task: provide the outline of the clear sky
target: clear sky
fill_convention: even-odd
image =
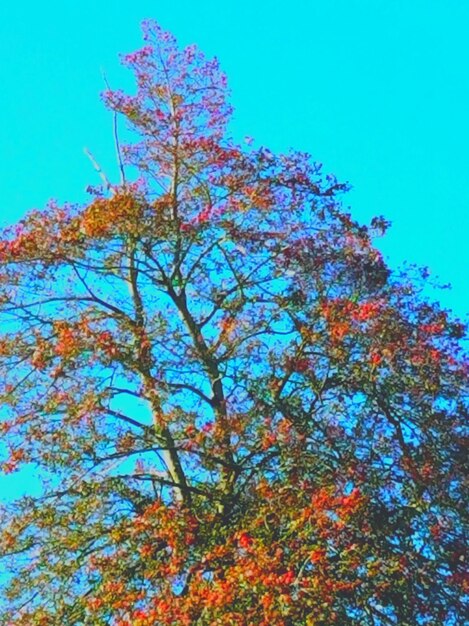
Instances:
[[[253,136],[257,143],[278,151],[293,147],[310,153],[341,180],[348,181],[355,187],[345,200],[357,218],[364,221],[382,213],[394,223],[388,237],[379,244],[393,267],[405,260],[429,266],[433,274],[453,284],[453,291],[441,293],[441,301],[462,316],[469,310],[469,128],[469,2],[463,0],[170,0],[103,2],[97,0],[3,2],[0,14],[0,223],[17,221],[29,208],[42,207],[50,197],[79,202],[86,199],[85,186],[100,182],[82,150],[86,145],[112,177],[116,170],[112,134],[112,119],[100,102],[99,93],[104,88],[101,72],[104,68],[112,87],[132,88],[129,75],[118,64],[118,53],[133,51],[141,45],[139,24],[143,18],[154,17],[185,44],[195,43],[210,56],[216,55],[227,73],[236,109],[233,131],[236,137]]]

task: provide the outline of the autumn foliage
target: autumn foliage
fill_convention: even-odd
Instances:
[[[387,228],[386,220],[376,217],[368,228],[358,224],[342,209],[338,196],[347,189],[304,153],[277,154],[231,140],[227,127],[231,114],[224,77],[215,61],[207,61],[195,47],[179,50],[173,38],[151,22],[144,25],[145,48],[123,58],[136,76],[136,95],[107,90],[105,104],[129,123],[136,141],[121,148],[125,171],[136,176],[94,191],[86,206],[51,204],[0,234],[0,354],[1,468],[12,480],[31,480],[30,494],[2,506],[0,544],[4,595],[0,624],[20,626],[152,626],[165,625],[314,626],[463,625],[468,590],[465,575],[465,465],[468,365],[461,347],[465,327],[422,295],[425,272],[390,272],[372,240]]]

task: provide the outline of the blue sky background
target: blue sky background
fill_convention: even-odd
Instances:
[[[117,179],[112,132],[112,118],[100,103],[99,94],[104,87],[101,72],[104,68],[112,87],[132,88],[131,76],[119,65],[118,54],[141,46],[140,21],[152,16],[180,39],[181,44],[195,43],[210,56],[217,55],[229,79],[236,111],[232,132],[238,137],[254,136],[257,144],[276,150],[295,148],[309,152],[342,181],[350,181],[354,188],[345,200],[356,218],[367,222],[374,214],[383,214],[394,223],[389,235],[378,244],[394,267],[405,260],[429,266],[433,275],[453,284],[453,290],[440,293],[441,301],[462,316],[469,310],[469,255],[466,243],[469,227],[469,3],[464,0],[221,0],[163,0],[105,3],[94,0],[33,2],[25,0],[0,7],[0,223],[16,222],[30,208],[42,207],[50,197],[77,202],[86,201],[85,186],[100,182],[82,150],[87,145],[111,178]]]

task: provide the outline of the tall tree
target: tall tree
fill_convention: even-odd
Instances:
[[[230,115],[225,80],[215,61],[207,61],[194,46],[179,50],[173,37],[151,22],[144,24],[145,48],[124,58],[137,77],[136,95],[109,90],[103,95],[108,108],[126,118],[137,140],[122,149],[122,182],[92,190],[93,200],[84,206],[51,204],[3,233],[0,241],[1,399],[3,472],[33,479],[31,494],[3,506],[0,541],[5,592],[1,625],[227,625],[402,626],[463,624],[465,498],[464,431],[467,415],[467,362],[461,348],[464,326],[422,296],[423,273],[391,273],[371,240],[388,226],[383,218],[375,218],[369,227],[358,225],[342,208],[336,196],[347,189],[307,155],[295,152],[280,155],[233,142],[226,131]],[[125,174],[129,167],[141,177],[130,183]]]

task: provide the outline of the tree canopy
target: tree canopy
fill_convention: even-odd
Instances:
[[[465,576],[467,400],[468,362],[462,348],[465,326],[421,294],[427,279],[424,271],[390,271],[372,240],[389,226],[380,216],[367,227],[356,223],[341,205],[340,195],[348,189],[303,152],[280,154],[236,142],[230,136],[226,80],[215,60],[207,60],[193,45],[181,50],[172,36],[149,21],[144,24],[145,47],[123,58],[137,78],[135,95],[109,90],[102,95],[110,110],[126,119],[135,139],[120,149],[122,181],[91,189],[91,201],[81,206],[52,203],[43,211],[34,211],[0,235],[0,396],[2,472],[33,479],[31,494],[2,505],[0,543],[4,597],[0,624],[24,626],[79,625],[147,626],[162,625],[316,626],[463,625],[467,585]]]

